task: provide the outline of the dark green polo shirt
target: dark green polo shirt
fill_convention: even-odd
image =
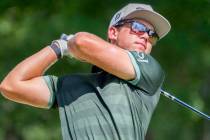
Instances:
[[[54,97],[56,100],[58,105],[62,130],[62,135],[64,140],[144,140],[152,114],[158,102],[160,94],[160,89],[164,78],[164,74],[158,62],[152,57],[143,53],[132,52],[128,52],[136,73],[136,78],[132,81],[126,81],[118,78],[104,71],[96,73],[67,75],[62,77],[46,76],[44,78],[47,83],[52,95],[52,97],[49,106],[52,105]]]

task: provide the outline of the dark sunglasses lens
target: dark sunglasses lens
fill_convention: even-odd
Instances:
[[[151,37],[150,36],[149,41],[152,45],[155,45],[158,40],[158,37]]]
[[[131,27],[134,32],[139,34],[143,34],[143,33],[147,32],[149,36],[149,40],[152,44],[156,44],[156,43],[158,40],[158,36],[155,31],[153,31],[149,29],[144,25],[140,23],[136,22],[132,22],[132,23]]]
[[[159,37],[158,37],[157,33],[151,30],[148,32],[148,34],[150,37],[151,42],[154,42],[154,44],[158,41]]]
[[[147,29],[144,25],[137,22],[132,22],[132,25],[131,26],[133,31],[137,33],[143,33],[147,31]]]

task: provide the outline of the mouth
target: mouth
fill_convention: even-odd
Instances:
[[[146,44],[139,42],[135,42],[135,43],[137,47],[137,49],[144,51],[146,50]]]

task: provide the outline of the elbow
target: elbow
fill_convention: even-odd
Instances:
[[[3,86],[1,82],[0,87],[0,92],[3,96]]]
[[[12,95],[13,91],[12,93],[13,90],[11,89],[13,89],[11,85],[12,84],[10,84],[7,82],[3,81],[0,85],[0,91],[3,97],[8,98],[6,99],[10,99]]]
[[[5,91],[6,87],[6,86],[3,81],[2,83],[1,81],[0,86],[0,91],[3,95],[3,91]]]

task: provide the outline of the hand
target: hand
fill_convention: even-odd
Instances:
[[[74,35],[70,34],[71,35],[67,35],[63,33],[60,37],[60,39],[67,41],[74,37]]]
[[[69,46],[67,44],[68,40],[69,40],[74,37],[74,35],[70,35],[62,34],[59,40],[54,40],[50,46],[54,51],[56,54],[58,58],[63,58],[64,56],[68,56],[72,57],[74,56],[70,53]]]
[[[73,56],[70,52],[69,47],[71,47],[67,45],[67,42],[75,36],[73,34],[67,35],[63,33],[62,34],[60,37],[60,39],[66,41],[65,47],[64,45],[62,48],[64,50],[61,50],[65,52],[64,53],[63,52],[64,56],[69,56],[73,57]]]
[[[62,39],[58,39],[60,40],[54,40],[51,45],[51,46],[55,46],[60,49],[59,52],[60,50],[61,58],[65,57],[63,56],[68,56],[69,54],[68,46],[67,45],[67,41]]]

